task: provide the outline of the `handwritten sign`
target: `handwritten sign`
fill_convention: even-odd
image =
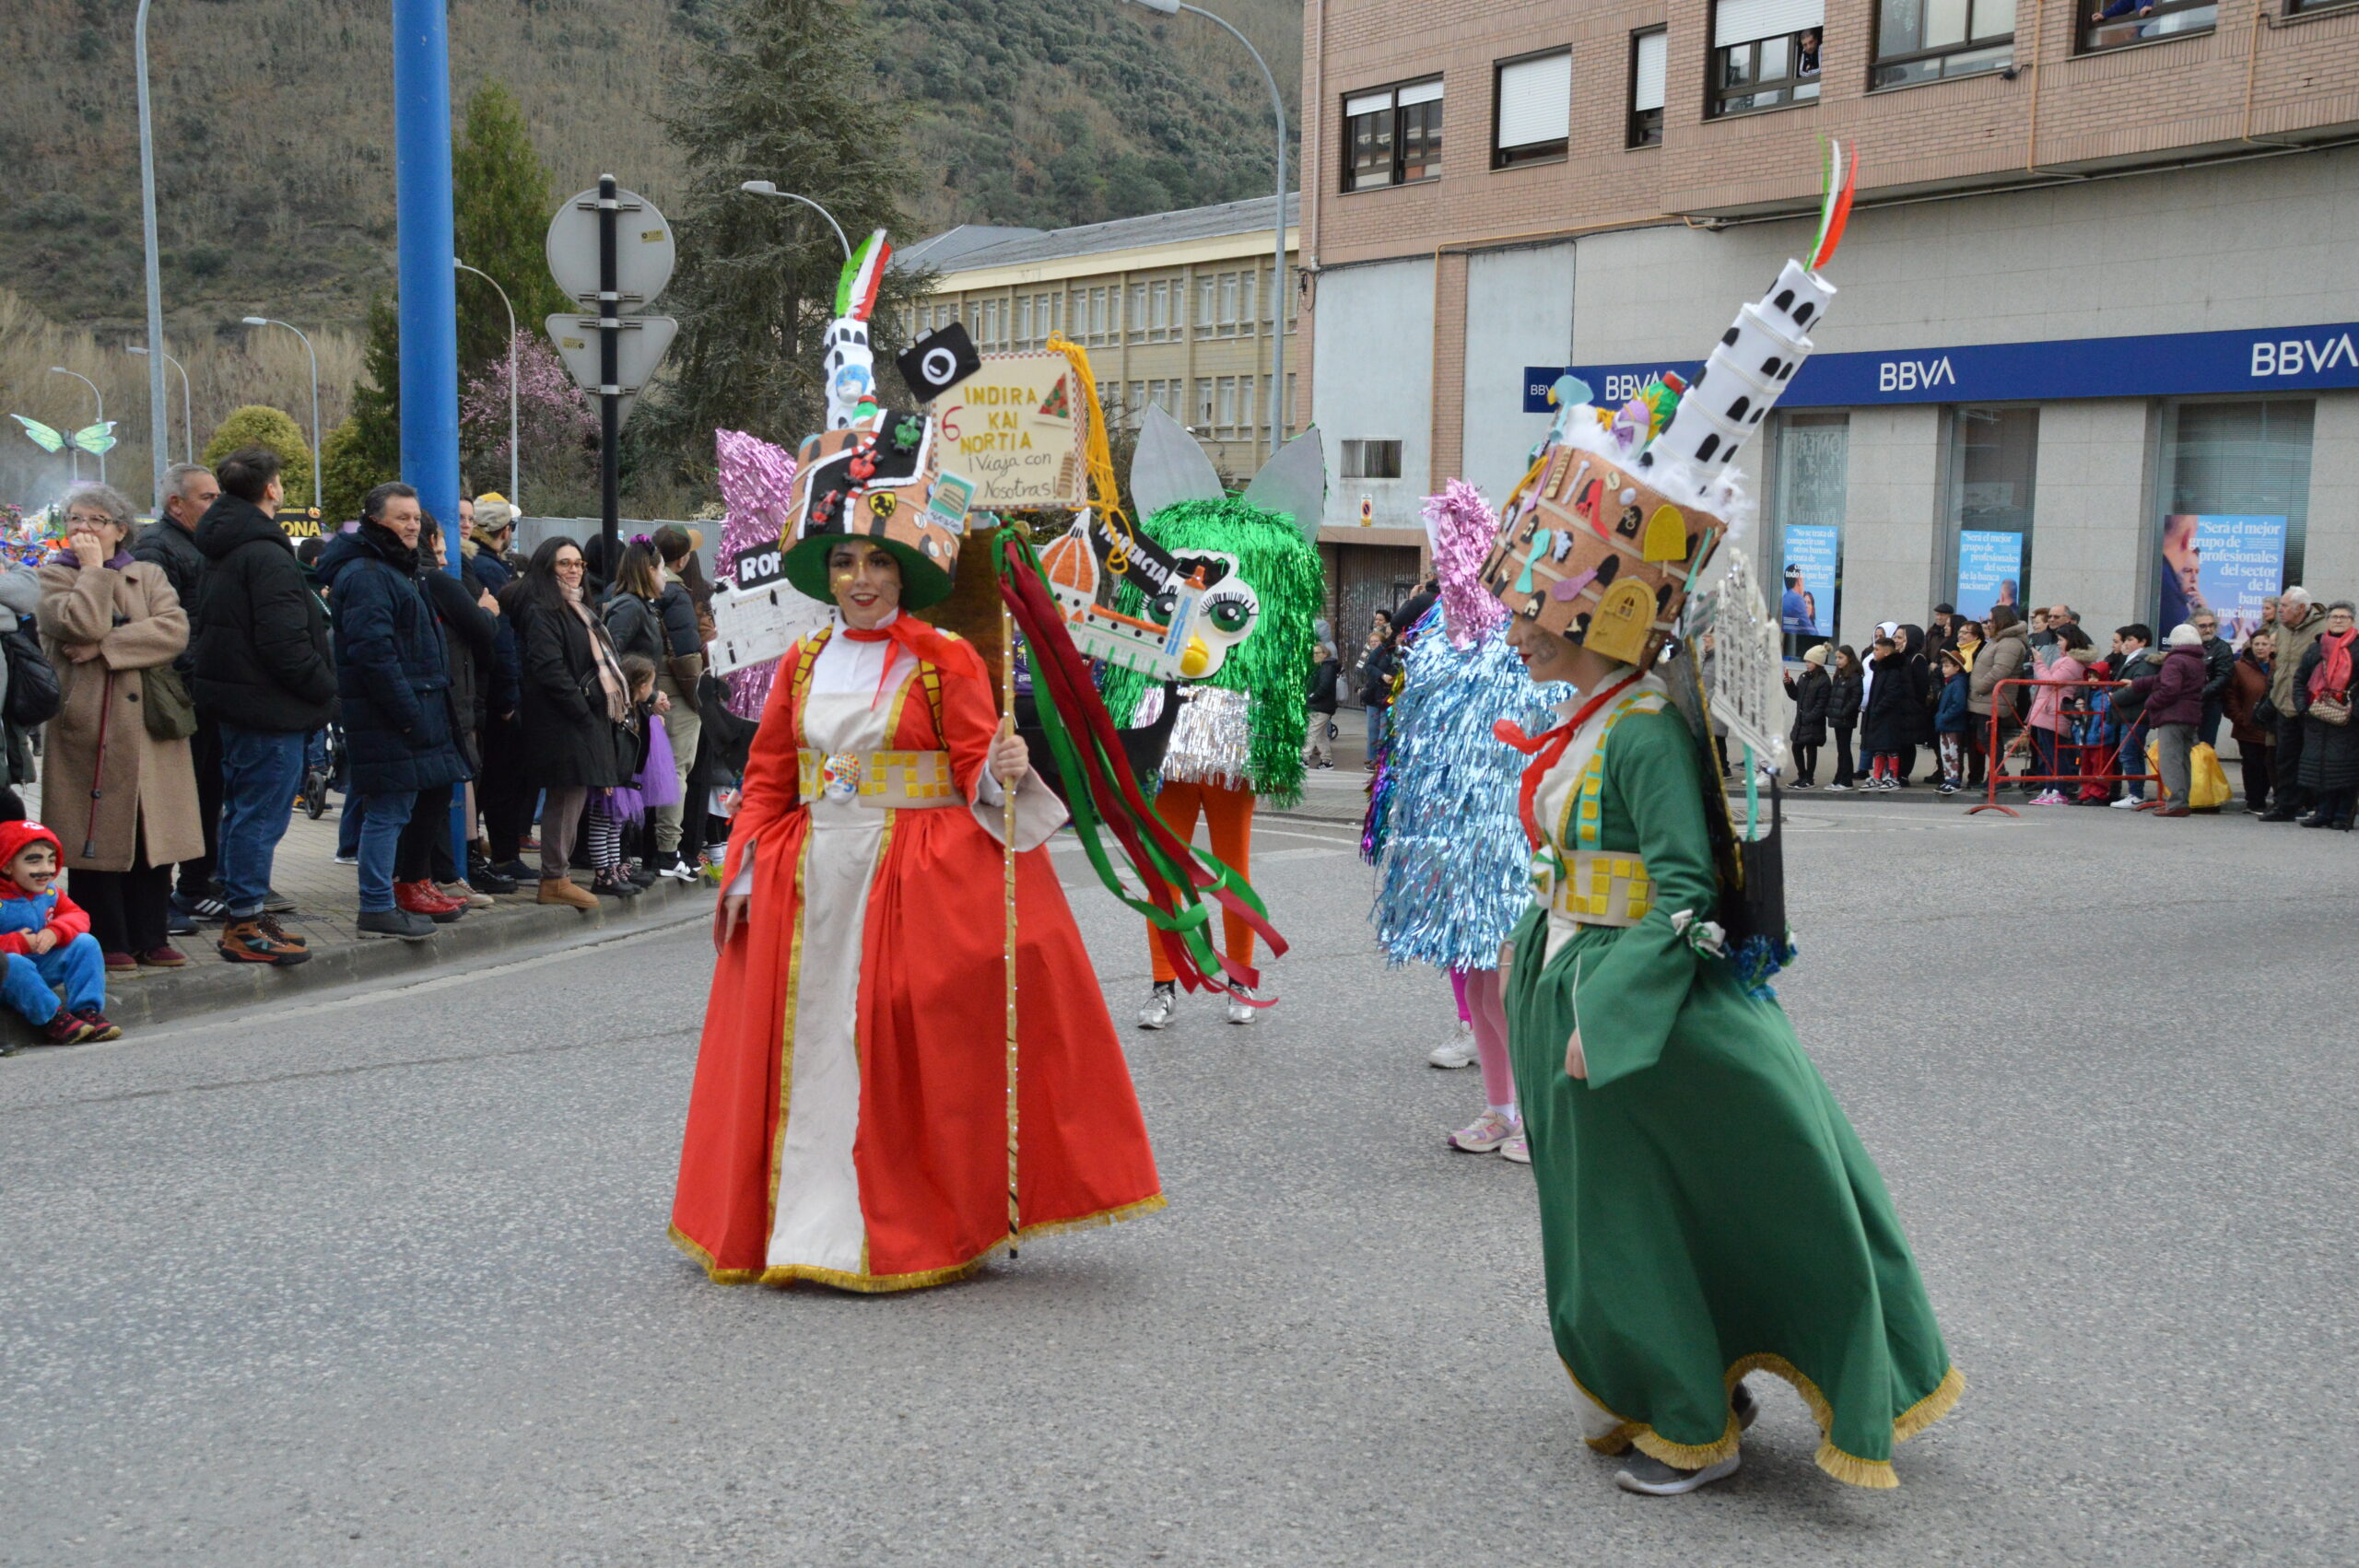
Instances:
[[[995,510],[1080,506],[1086,501],[1083,451],[1088,392],[1075,382],[1072,364],[1057,352],[984,355],[980,370],[960,383],[933,406],[942,438],[950,444],[942,465],[974,481],[972,507]]]

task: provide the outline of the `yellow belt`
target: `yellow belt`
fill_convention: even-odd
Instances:
[[[1551,912],[1578,923],[1618,927],[1635,926],[1644,918],[1652,904],[1652,883],[1641,857],[1605,851],[1575,851],[1556,856],[1543,850],[1533,861],[1535,894]]]
[[[895,750],[826,754],[809,748],[799,751],[799,797],[806,804],[824,797],[878,809],[902,809],[953,806],[963,802],[953,780],[947,752]]]

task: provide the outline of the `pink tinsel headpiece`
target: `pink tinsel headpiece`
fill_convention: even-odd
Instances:
[[[1454,643],[1467,645],[1488,634],[1506,619],[1507,609],[1482,585],[1481,569],[1495,542],[1498,528],[1497,517],[1477,488],[1462,480],[1449,479],[1442,492],[1426,497],[1423,509],[1448,632]]]

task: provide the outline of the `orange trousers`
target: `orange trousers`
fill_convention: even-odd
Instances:
[[[1207,783],[1172,782],[1164,784],[1155,802],[1157,811],[1180,839],[1191,842],[1200,813],[1206,820],[1212,853],[1241,877],[1250,878],[1252,815],[1256,798],[1251,790]],[[1225,952],[1233,963],[1250,966],[1256,943],[1251,927],[1235,913],[1223,912]],[[1176,980],[1178,975],[1150,927],[1149,941],[1154,977],[1158,984]]]

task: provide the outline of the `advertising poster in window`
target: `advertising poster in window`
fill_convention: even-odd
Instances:
[[[2021,612],[2022,568],[2024,536],[2021,532],[1966,530],[1959,533],[1957,585],[1954,602],[1959,614],[1970,619],[1984,619],[1996,605],[2005,604]]]
[[[2239,649],[2259,624],[2263,600],[2277,594],[2283,585],[2288,526],[2285,515],[2183,514],[2166,515],[2162,533],[2161,608],[2156,628],[2158,638],[2201,609],[2211,609],[2219,618],[2221,634]]]
[[[1780,603],[1780,628],[1788,637],[1816,639],[1831,636],[1837,614],[1835,588],[1839,553],[1839,528],[1832,525],[1789,525],[1784,529],[1783,587]]]

